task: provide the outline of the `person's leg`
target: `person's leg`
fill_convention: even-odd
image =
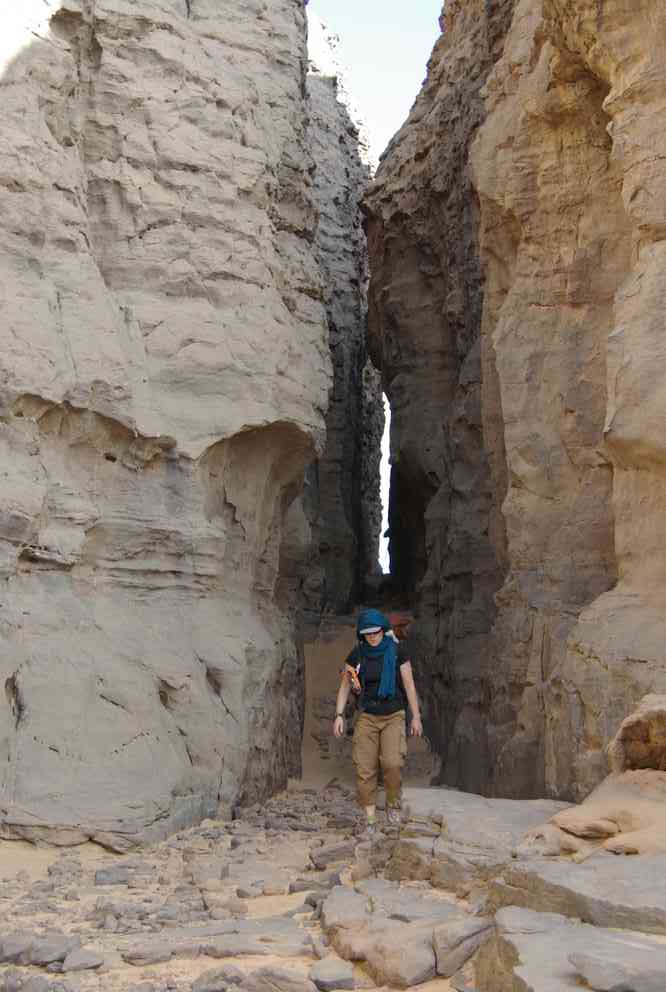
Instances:
[[[379,727],[377,719],[363,712],[359,717],[354,732],[352,754],[357,776],[357,788],[359,805],[365,809],[368,820],[374,819],[379,763]]]
[[[401,770],[405,760],[406,748],[405,712],[402,710],[388,717],[384,718],[385,722],[380,732],[380,760],[386,792],[387,810],[393,807],[399,807],[401,795]]]

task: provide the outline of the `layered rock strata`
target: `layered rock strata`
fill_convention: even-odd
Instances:
[[[4,589],[0,603],[0,834],[71,842],[90,837],[121,849],[278,787],[298,768],[302,719],[302,664],[290,610],[294,561],[305,554],[309,531],[298,501],[304,469],[323,446],[330,362],[321,278],[312,247],[316,225],[306,127],[306,24],[301,1],[65,0],[51,4],[51,20],[40,38],[28,33],[3,71],[0,122],[0,278],[4,334],[0,373],[0,443],[4,475],[0,495],[0,555]]]
[[[434,50],[427,81],[408,121],[390,146],[368,200],[372,267],[371,334],[393,406],[392,563],[418,608],[434,743],[443,755],[444,781],[501,795],[550,794],[580,800],[607,774],[605,748],[626,713],[646,692],[664,692],[663,471],[660,320],[663,229],[663,137],[658,126],[666,89],[662,43],[666,13],[646,0],[629,9],[618,0],[576,3],[561,0],[510,3],[446,3],[444,35]]]

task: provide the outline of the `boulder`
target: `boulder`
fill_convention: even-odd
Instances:
[[[476,959],[476,973],[480,992],[562,992],[587,987],[602,992],[661,992],[666,986],[666,945],[659,939],[629,931],[618,931],[592,926],[551,913],[540,913],[508,906],[497,913],[495,933],[481,948]]]
[[[348,962],[330,954],[316,963],[310,970],[309,976],[312,981],[321,992],[332,992],[336,989],[349,990],[355,988],[354,973],[352,965]]]
[[[403,989],[423,983],[436,976],[436,960],[433,945],[433,927],[421,924],[411,924],[397,925],[389,921],[379,932],[375,933],[367,948],[366,955],[367,965],[377,984]]]
[[[466,914],[453,916],[449,921],[436,927],[433,934],[433,944],[436,957],[436,966],[437,974],[447,978],[452,976],[463,967],[466,963],[477,951],[482,944],[492,936],[494,925],[492,919],[485,917],[471,917]]]
[[[584,864],[545,859],[516,863],[491,883],[491,898],[495,905],[524,907],[541,912],[552,912],[579,919],[598,926],[624,928],[666,935],[666,887],[662,881],[666,876],[666,855],[623,858],[600,852]]]

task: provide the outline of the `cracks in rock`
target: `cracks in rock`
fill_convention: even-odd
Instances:
[[[26,707],[17,682],[18,671],[5,681],[5,691],[10,710],[14,718],[15,726],[17,730],[26,712]]]
[[[112,749],[110,753],[112,756],[120,754],[141,738],[151,736],[149,732],[145,731],[140,731],[127,741],[120,745],[116,748]]]
[[[209,664],[204,658],[197,654],[195,654],[196,659],[204,666],[206,681],[210,689],[214,695],[220,702],[228,715],[238,724],[238,719],[225,701],[222,691],[222,672],[217,668]]]
[[[101,692],[99,692],[99,698],[110,704],[115,707],[117,707],[127,712],[127,707],[123,704],[117,700],[112,698]]]

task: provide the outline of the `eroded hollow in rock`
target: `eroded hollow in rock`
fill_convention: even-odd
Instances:
[[[633,770],[650,769],[666,771],[666,696],[649,696],[644,699],[636,712],[627,717],[609,749],[609,755],[613,771],[617,773]]]

